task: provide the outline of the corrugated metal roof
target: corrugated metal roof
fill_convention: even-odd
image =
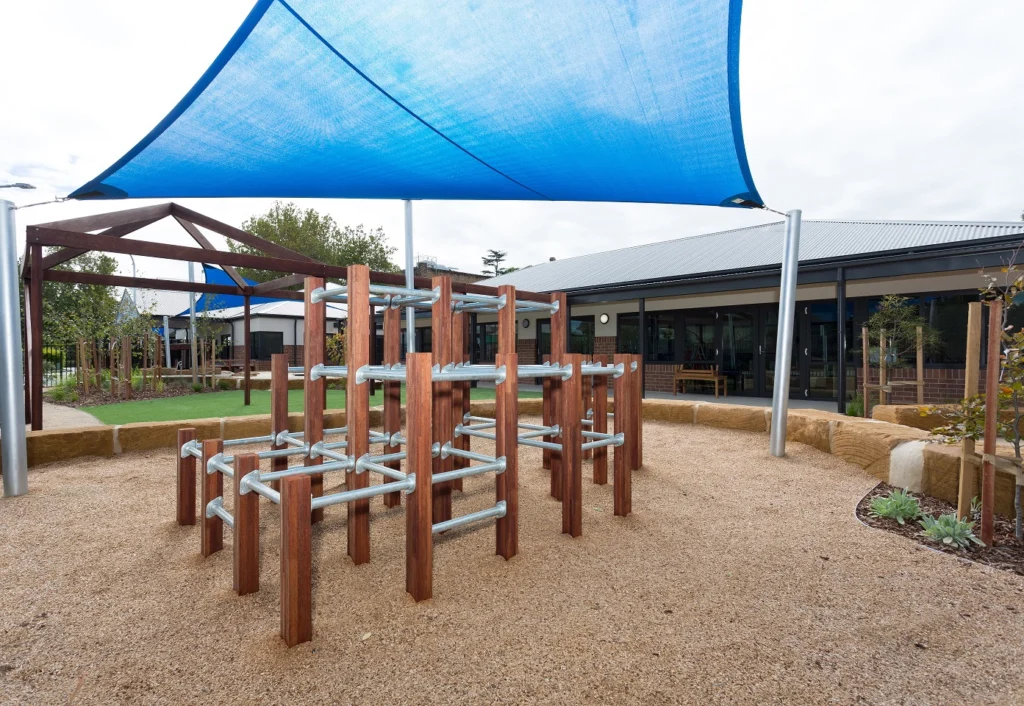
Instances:
[[[634,282],[708,275],[781,264],[784,229],[784,221],[585,255],[539,264],[481,282],[486,285],[510,284],[527,291],[567,291]],[[1024,234],[1024,222],[850,221],[828,221],[806,220],[801,225],[800,262],[817,261],[968,242]]]

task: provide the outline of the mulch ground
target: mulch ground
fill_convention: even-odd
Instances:
[[[1024,576],[1024,543],[1016,538],[1014,519],[995,515],[993,546],[985,547],[972,544],[967,550],[930,540],[921,534],[922,528],[918,521],[909,521],[903,525],[890,518],[873,517],[869,514],[871,501],[877,497],[884,497],[897,488],[884,483],[880,483],[863,498],[857,507],[857,516],[868,525],[906,537],[931,548],[1003,570]],[[914,493],[909,494],[917,498],[923,513],[934,516],[956,513],[956,506],[946,501]],[[980,524],[975,521],[974,532],[980,536]]]
[[[508,704],[820,703],[1007,704],[1024,700],[1024,577],[923,548],[915,541],[863,525],[851,511],[876,482],[855,465],[794,442],[782,460],[769,455],[767,435],[687,425],[647,423],[643,469],[633,474],[633,514],[625,519],[612,516],[612,487],[591,484],[589,463],[584,466],[583,537],[561,535],[560,505],[550,498],[539,450],[523,448],[520,455],[520,554],[508,562],[494,555],[494,524],[452,532],[434,540],[434,599],[414,604],[404,591],[405,511],[372,501],[371,562],[355,567],[346,555],[346,508],[331,507],[313,532],[313,641],[288,650],[279,638],[279,525],[277,508],[261,502],[261,591],[241,598],[231,592],[231,533],[226,529],[224,550],[205,560],[199,554],[199,527],[178,527],[174,521],[174,453],[171,449],[67,462],[31,469],[29,495],[0,502],[0,702],[31,704],[211,703]],[[456,515],[494,504],[494,478],[474,477],[453,500]]]

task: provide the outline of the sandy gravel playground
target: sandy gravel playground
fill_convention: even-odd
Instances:
[[[854,516],[854,506],[876,482],[853,464],[793,442],[787,460],[770,457],[766,435],[693,426],[647,423],[644,468],[633,475],[633,516],[613,518],[611,488],[592,486],[584,464],[584,536],[576,541],[560,534],[560,506],[549,497],[539,449],[521,449],[521,554],[508,563],[493,555],[494,524],[436,539],[433,600],[416,605],[404,593],[404,511],[373,500],[372,562],[356,569],[346,557],[343,508],[328,508],[326,521],[314,529],[314,640],[288,651],[278,637],[278,521],[272,505],[262,504],[262,591],[240,599],[231,590],[230,529],[224,551],[205,562],[198,554],[199,528],[174,525],[173,450],[67,462],[32,470],[30,496],[0,502],[0,702],[29,704],[196,703],[836,703],[1011,703],[1024,701],[1024,578],[939,554],[901,537],[864,526]],[[477,476],[455,498],[456,515],[493,504],[493,479]]]

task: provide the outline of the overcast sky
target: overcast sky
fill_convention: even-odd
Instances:
[[[775,209],[803,208],[805,219],[1019,220],[1024,206],[1024,62],[1019,51],[1024,2],[1009,0],[969,3],[962,0],[863,0],[854,4],[810,0],[749,0],[744,7],[741,44],[741,99],[743,124],[751,171],[762,197]],[[191,87],[252,8],[253,0],[180,0],[168,4],[128,0],[12,0],[4,5],[0,61],[4,97],[0,101],[0,181],[29,181],[39,188],[31,192],[4,190],[0,195],[22,205],[65,195],[102,171],[146,134]],[[761,223],[779,218],[763,211],[679,206],[516,202],[416,202],[415,211],[416,253],[464,270],[478,270],[487,247],[509,251],[508,264],[521,266],[558,258]],[[401,201],[300,200],[300,204],[331,213],[340,224],[383,225],[402,263],[403,218]],[[17,211],[18,226],[153,203],[146,200],[56,204]],[[181,200],[190,207],[233,224],[269,207],[270,200]],[[142,230],[146,238],[192,244],[177,227],[167,224]],[[185,267],[139,260],[140,274],[185,277]]]

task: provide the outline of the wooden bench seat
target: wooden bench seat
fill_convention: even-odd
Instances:
[[[676,366],[673,378],[673,393],[675,397],[678,394],[680,382],[690,381],[707,382],[713,383],[715,398],[719,398],[719,385],[721,384],[723,394],[727,397],[727,377],[719,374],[717,365],[704,368],[693,368],[683,365]]]

